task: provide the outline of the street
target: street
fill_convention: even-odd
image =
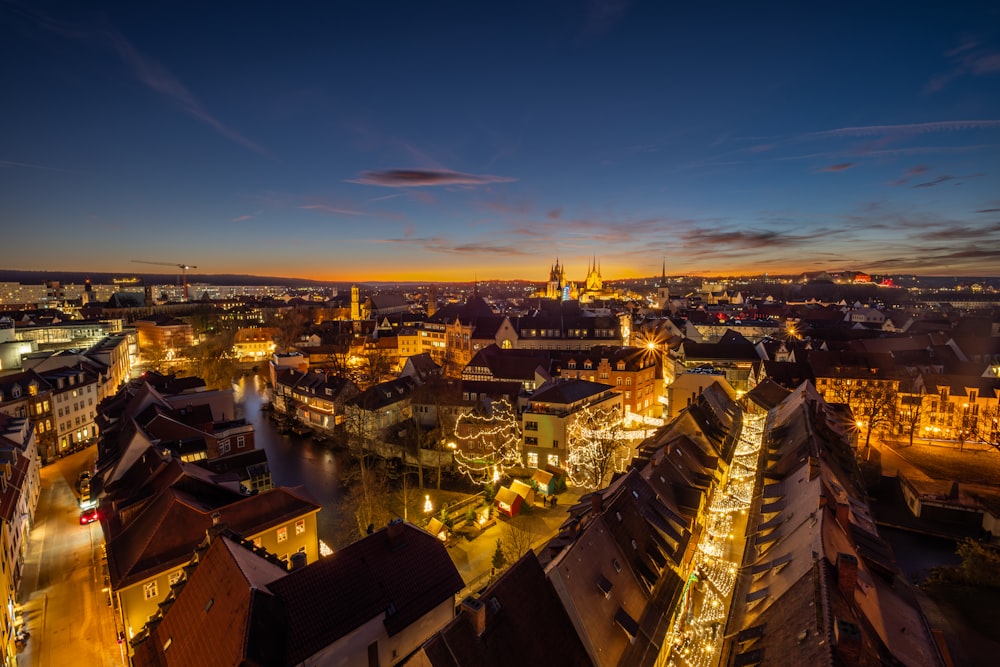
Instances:
[[[758,468],[765,420],[762,415],[744,414],[742,429],[730,469],[724,484],[714,493],[709,507],[705,530],[702,535],[678,605],[673,613],[666,641],[672,647],[668,664],[673,666],[700,667],[717,664],[721,654],[722,642],[738,572],[742,563],[745,546],[748,515]]]
[[[75,486],[79,472],[93,466],[97,447],[90,448],[59,460],[41,470],[41,491],[24,568],[19,597],[30,638],[25,648],[18,656],[18,667],[42,667],[70,665],[116,666],[125,664],[115,631],[103,560],[103,537],[100,524],[95,522],[83,527],[79,523],[80,512]]]

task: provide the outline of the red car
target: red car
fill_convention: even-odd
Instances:
[[[79,521],[81,525],[87,525],[91,523],[99,520],[100,516],[98,510],[95,508],[84,511],[81,513]]]

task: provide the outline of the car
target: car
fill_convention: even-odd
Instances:
[[[92,508],[82,512],[79,519],[80,525],[88,525],[100,519],[100,514],[96,508]]]
[[[85,470],[79,473],[78,479],[76,483],[76,487],[78,491],[83,491],[85,488],[89,490],[90,482],[91,484],[92,475],[89,470]]]

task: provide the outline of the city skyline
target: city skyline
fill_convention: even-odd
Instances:
[[[459,3],[303,7],[294,12],[232,4],[143,6],[104,2],[99,9],[68,3],[3,3],[0,48],[11,66],[0,75],[7,99],[0,142],[0,212],[5,238],[2,269],[145,273],[133,260],[187,263],[207,274],[255,274],[324,280],[399,281],[543,280],[557,257],[578,282],[595,257],[609,280],[658,275],[665,257],[668,275],[783,274],[846,268],[874,273],[996,276],[1000,252],[1000,38],[1000,9],[983,1],[950,6],[946,13],[920,13],[901,3],[838,5],[834,14],[791,3],[757,6],[671,7],[654,2],[596,2],[470,6]]]

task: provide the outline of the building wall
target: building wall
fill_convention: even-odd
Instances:
[[[521,414],[523,443],[522,460],[526,466],[543,468],[548,464],[565,467],[568,459],[567,432],[576,415],[586,407],[593,409],[615,409],[622,410],[622,395],[612,392],[609,396],[577,406],[559,406],[552,404],[529,406]],[[534,422],[537,426],[534,430],[529,428],[530,422]],[[536,444],[529,444],[529,438],[536,438]]]
[[[98,384],[95,380],[80,382],[71,378],[61,381],[64,386],[53,389],[52,402],[53,418],[56,431],[57,453],[61,455],[90,440],[98,435],[94,420],[99,399]]]
[[[395,665],[416,650],[437,631],[454,618],[454,602],[449,598],[392,637],[387,636],[384,623],[384,614],[367,621],[352,632],[302,662],[305,667],[318,667],[332,665],[368,665],[373,664],[369,659],[369,647],[376,643],[378,659],[377,664],[383,666]]]
[[[183,565],[163,570],[147,578],[116,591],[120,613],[129,640],[139,632],[150,617],[156,613],[159,603],[163,602],[169,594],[171,580],[175,581],[180,579]],[[256,545],[263,547],[275,555],[288,559],[295,551],[305,551],[308,564],[319,559],[318,535],[316,524],[316,510],[247,537]],[[147,597],[146,591],[155,586],[156,596]],[[279,542],[279,532],[285,531],[286,539]],[[302,523],[301,532],[296,532],[296,524]]]

